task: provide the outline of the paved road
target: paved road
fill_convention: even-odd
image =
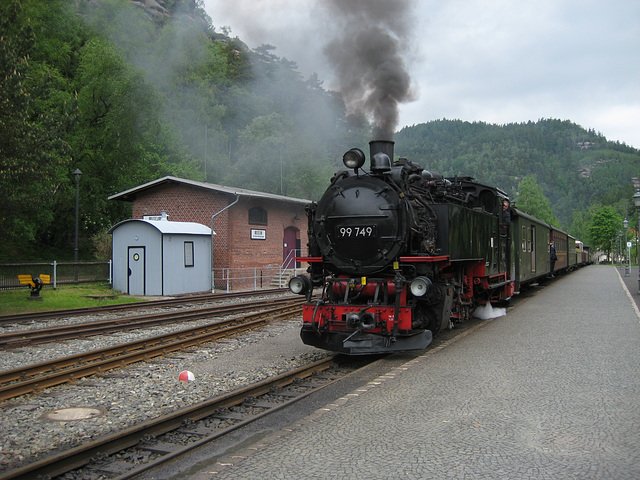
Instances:
[[[315,411],[287,428],[219,458],[189,475],[174,478],[204,479],[340,479],[596,479],[635,480],[640,478],[640,315],[637,309],[637,267],[627,278],[612,266],[590,266],[558,279],[508,311],[507,316],[491,320],[438,349],[432,349]],[[628,293],[625,282],[634,288]]]

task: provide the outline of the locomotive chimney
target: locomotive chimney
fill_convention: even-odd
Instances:
[[[369,142],[370,148],[371,171],[387,171],[391,169],[394,153],[394,142],[385,140],[378,140]]]

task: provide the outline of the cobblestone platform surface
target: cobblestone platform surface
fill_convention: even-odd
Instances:
[[[640,326],[634,288],[629,292],[624,279],[637,289],[637,279],[628,278],[611,266],[589,266],[554,281],[501,317],[490,321],[449,343],[427,352],[317,411],[287,428],[227,456],[188,477],[193,480],[224,479],[451,479],[640,479]]]

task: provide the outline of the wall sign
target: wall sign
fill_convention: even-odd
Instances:
[[[266,230],[262,229],[251,229],[251,239],[260,240],[266,240]]]

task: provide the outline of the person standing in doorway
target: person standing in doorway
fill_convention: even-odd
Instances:
[[[554,274],[554,269],[555,263],[557,259],[556,250],[555,246],[554,241],[550,241],[550,276],[552,277],[556,276]]]
[[[503,232],[504,236],[509,234],[509,229],[511,222],[511,215],[509,209],[510,205],[510,201],[507,199],[503,199],[502,204],[502,209],[501,216]]]

